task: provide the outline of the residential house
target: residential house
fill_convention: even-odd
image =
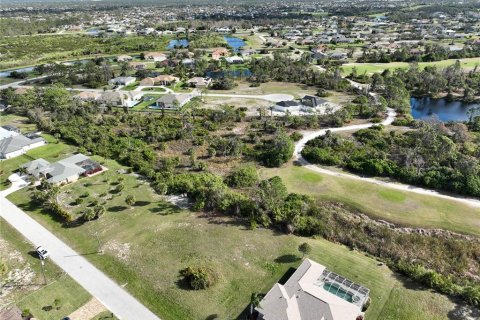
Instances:
[[[138,62],[134,61],[136,62],[129,62],[128,65],[131,68],[137,70],[143,70],[147,69],[147,64],[143,62]]]
[[[74,155],[54,163],[50,163],[42,158],[34,160],[23,165],[21,167],[25,172],[38,180],[44,179],[51,184],[60,185],[77,181],[82,176],[88,176],[103,171],[104,169],[101,165],[82,154],[76,154]]]
[[[127,55],[119,55],[117,58],[117,62],[122,62],[131,61],[133,58],[131,56]]]
[[[347,53],[339,52],[335,52],[330,55],[331,60],[332,59],[337,60],[342,60],[347,59]]]
[[[195,77],[188,80],[187,83],[189,85],[196,88],[205,88],[209,87],[212,81],[212,79],[207,77],[208,78],[199,77]]]
[[[190,68],[194,67],[195,63],[196,62],[192,59],[186,58],[188,59],[184,59],[183,58],[182,63],[185,67],[189,67]]]
[[[213,49],[212,54],[212,59],[217,60],[221,58],[221,57],[225,57],[229,55],[229,53],[228,49],[221,47],[219,48],[217,48]]]
[[[302,99],[302,104],[306,110],[312,109],[325,108],[329,107],[330,106],[334,107],[333,106],[330,102],[317,96],[305,95]]]
[[[236,56],[231,56],[233,57],[228,57],[224,59],[230,64],[240,64],[244,63],[244,62],[243,58]]]
[[[153,79],[155,83],[155,84],[164,85],[170,85],[180,80],[179,78],[171,75],[160,75],[154,78]]]
[[[5,320],[21,320],[25,319],[22,316],[22,311],[14,304],[12,305],[13,304],[5,306],[1,311],[0,309],[0,319]]]
[[[158,52],[147,52],[149,53],[145,53],[144,56],[145,60],[150,61],[160,62],[166,60],[167,58],[167,57],[164,53]]]
[[[106,106],[117,107],[127,107],[129,108],[134,106],[140,101],[142,94],[141,92],[135,92],[131,91],[127,93],[121,92],[104,92],[98,99],[98,101]]]
[[[111,85],[128,85],[133,83],[137,80],[136,79],[135,77],[117,77],[112,79],[107,82]]]
[[[165,94],[158,99],[156,100],[156,104],[155,108],[160,109],[177,109],[182,107],[187,103],[193,98],[193,96],[189,94]]]
[[[4,125],[0,128],[2,128],[8,131],[18,133],[16,134],[20,134],[21,133],[20,129],[19,129],[16,127],[12,125]]]
[[[17,134],[0,140],[0,159],[9,159],[26,153],[28,150],[39,147],[46,144],[46,141],[40,137],[32,139],[26,137],[20,134]]]
[[[300,111],[302,106],[299,102],[291,100],[292,101],[283,101],[277,102],[273,108],[274,108],[274,110],[282,112],[289,112],[291,113]]]
[[[14,136],[20,135],[19,134],[19,133],[15,131],[9,130],[3,127],[0,127],[0,140]]]
[[[274,285],[260,302],[256,310],[259,314],[257,319],[262,320],[357,320],[364,317],[363,308],[369,300],[369,289],[364,287],[328,270],[324,266],[309,259],[305,259],[297,269],[283,285],[278,283]]]
[[[85,102],[89,102],[98,100],[98,98],[103,94],[99,92],[87,91],[83,91],[73,96],[73,100],[74,99]]]
[[[142,86],[153,86],[155,85],[155,81],[154,78],[148,77],[140,81],[139,85]]]
[[[252,49],[244,49],[246,50],[241,50],[240,52],[243,57],[248,57],[256,54],[257,52],[256,50]]]

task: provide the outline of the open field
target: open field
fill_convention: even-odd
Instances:
[[[262,229],[250,230],[238,221],[229,218],[182,211],[163,201],[162,197],[154,193],[147,184],[132,174],[116,172],[122,167],[115,162],[94,157],[110,169],[100,175],[83,179],[62,189],[60,199],[71,212],[79,213],[95,199],[106,207],[107,213],[98,220],[67,227],[37,207],[30,204],[28,190],[22,190],[9,196],[12,201],[81,253],[96,251],[98,245],[94,235],[97,231],[104,254],[85,256],[122,285],[163,319],[205,319],[209,317],[221,319],[234,319],[247,307],[251,292],[266,292],[289,268],[298,266],[300,262],[297,247],[306,240],[313,246],[312,258],[325,265],[330,269],[366,286],[371,289],[372,304],[367,312],[368,319],[385,319],[385,314],[396,319],[447,319],[447,313],[455,307],[446,297],[415,287],[392,273],[387,267],[360,253],[321,239],[310,239],[277,233],[272,230]],[[193,291],[186,288],[179,278],[179,271],[189,265],[198,265],[199,263],[208,265],[218,272],[219,280],[213,287],[203,291]],[[125,196],[133,194],[137,201],[133,209],[125,204]],[[124,190],[117,194],[114,189],[119,178],[125,186]],[[79,206],[72,203],[80,195],[84,199]]]
[[[34,251],[34,245],[28,242],[15,230],[0,218],[1,233],[0,244],[1,261],[6,263],[10,274],[0,275],[2,285],[5,283],[12,283],[11,279],[16,278],[17,280],[13,281],[13,285],[18,285],[11,289],[7,287],[2,289],[2,293],[7,293],[0,298],[0,307],[10,303],[15,303],[21,310],[28,309],[37,319],[46,320],[57,320],[62,318],[78,308],[89,300],[90,296],[85,290],[50,261],[46,260],[46,276],[48,285],[44,286],[40,263]],[[55,298],[60,300],[59,309],[55,307],[48,311],[48,306],[53,306]],[[8,277],[11,281],[6,281]]]
[[[372,217],[386,220],[400,225],[430,228],[440,228],[462,233],[480,236],[480,209],[471,207],[460,203],[439,198],[409,193],[346,178],[323,175],[301,167],[294,166],[289,164],[282,168],[270,169],[262,169],[261,174],[264,178],[277,175],[281,177],[291,192],[308,194],[321,199],[337,201],[345,203],[356,209],[360,210]]]
[[[238,107],[245,107],[248,109],[247,114],[250,115],[258,115],[257,109],[261,107],[267,108],[273,105],[275,103],[260,99],[231,98],[227,97],[207,97],[203,97],[204,102],[202,104],[201,108],[212,109],[219,109],[221,106],[226,105]]]
[[[275,93],[290,94],[297,98],[302,97],[307,94],[315,94],[318,89],[304,85],[289,83],[273,82],[263,83],[257,87],[251,87],[249,82],[243,81],[239,81],[237,86],[231,90],[208,90],[207,94],[208,93],[231,94],[258,95],[275,94]]]
[[[357,73],[359,74],[368,73],[366,74],[380,73],[384,71],[385,69],[408,68],[409,64],[405,62],[393,62],[389,63],[349,63],[342,66],[344,76],[350,74],[354,66],[357,68]],[[451,60],[446,60],[431,62],[420,62],[419,65],[422,68],[429,66],[446,67],[451,65],[455,63],[456,59],[449,59]],[[467,70],[473,69],[476,65],[480,65],[480,58],[466,58],[464,59],[459,59],[461,62],[461,66]]]

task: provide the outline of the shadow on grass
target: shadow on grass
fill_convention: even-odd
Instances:
[[[149,209],[150,212],[155,214],[164,215],[164,216],[176,213],[178,213],[182,210],[177,207],[173,205],[166,203],[160,202],[156,207],[152,208]]]
[[[220,215],[202,214],[199,217],[207,220],[209,224],[221,225],[230,226],[236,226],[240,228],[242,230],[250,230],[250,229],[246,220],[243,220],[239,218],[231,218],[227,216]]]
[[[212,314],[208,316],[204,319],[207,320],[213,320],[220,319],[218,315],[219,314]]]
[[[302,259],[301,258],[293,254],[287,254],[280,256],[275,259],[274,261],[277,263],[293,263],[298,261]]]
[[[191,291],[195,291],[195,290],[191,288],[191,287],[188,283],[186,279],[182,277],[183,278],[178,279],[175,283],[177,287],[178,288],[184,290]]]
[[[44,208],[40,208],[40,210],[37,209],[42,206],[34,201],[29,201],[31,202],[18,204],[16,205],[21,209],[26,212],[34,212],[32,213],[38,212],[43,215],[49,216],[52,220],[64,226],[65,222],[63,218],[58,215],[55,214]]]
[[[114,206],[109,208],[108,207],[107,211],[112,212],[120,212],[125,210],[129,208],[125,206]]]
[[[136,201],[135,204],[136,207],[140,207],[149,205],[152,202],[146,201]]]
[[[40,260],[40,259],[37,252],[34,250],[30,251],[29,250],[28,255],[29,255],[34,258],[38,260]]]

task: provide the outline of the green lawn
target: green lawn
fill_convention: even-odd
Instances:
[[[348,204],[352,207],[362,211],[374,218],[384,219],[402,225],[432,228],[441,228],[457,232],[480,235],[480,209],[472,207],[453,201],[401,191],[346,178],[319,174],[308,169],[291,165],[276,169],[264,169],[261,173],[263,177],[280,176],[284,181],[290,191],[312,195],[318,198],[323,199],[343,202]]]
[[[139,81],[137,81],[135,82],[130,84],[123,87],[122,88],[121,90],[125,90],[130,91],[134,90],[139,85]]]
[[[20,234],[6,223],[4,220],[0,219],[1,233],[0,243],[1,243],[0,251],[2,254],[2,261],[6,261],[9,271],[19,274],[23,274],[22,281],[16,283],[19,286],[0,298],[1,303],[15,303],[21,310],[28,309],[37,319],[48,320],[58,320],[69,314],[84,304],[90,299],[90,295],[79,285],[49,260],[47,260],[45,268],[48,286],[44,286],[40,263],[34,252],[34,245],[30,243]],[[60,299],[60,309],[53,308],[50,312],[44,310],[45,307],[52,306],[55,299]],[[0,282],[4,282],[8,275],[0,275]]]
[[[3,190],[9,187],[8,177],[23,164],[38,158],[43,158],[48,161],[54,162],[62,159],[76,151],[75,147],[65,144],[61,142],[57,143],[55,138],[47,134],[43,134],[44,139],[48,142],[46,145],[27,151],[26,154],[11,159],[0,161],[0,190]]]
[[[331,269],[371,289],[372,304],[367,312],[368,319],[385,319],[383,313],[387,310],[388,316],[395,315],[396,319],[447,319],[447,312],[455,307],[446,297],[407,284],[386,267],[361,253],[321,239],[309,239],[283,234],[267,229],[250,230],[236,220],[223,217],[205,215],[179,210],[163,201],[162,197],[154,193],[147,184],[131,174],[119,174],[117,170],[122,167],[113,161],[108,161],[95,157],[110,169],[97,176],[82,179],[63,188],[60,198],[70,212],[79,213],[95,199],[106,206],[107,212],[101,219],[69,228],[64,227],[48,214],[44,213],[36,206],[30,206],[28,190],[21,190],[8,197],[80,253],[96,251],[98,245],[94,235],[97,231],[104,254],[85,256],[93,263],[121,284],[128,284],[124,287],[163,319],[205,319],[214,315],[219,319],[235,319],[247,306],[252,292],[266,292],[289,268],[299,266],[300,258],[291,259],[291,255],[298,255],[297,247],[306,240],[314,247],[310,257]],[[206,263],[218,272],[219,280],[213,287],[203,291],[188,290],[180,283],[178,273],[185,266]],[[125,204],[125,196],[132,194],[138,200],[133,208]],[[120,194],[113,191],[120,176],[125,188]],[[85,200],[79,205],[74,205],[73,201],[83,194]],[[310,176],[310,183],[318,183],[320,178]],[[431,302],[440,305],[431,309]]]
[[[359,74],[368,73],[366,74],[378,73],[382,73],[385,69],[408,68],[409,64],[405,62],[392,62],[390,63],[350,63],[342,66],[343,74],[347,75],[351,73],[353,67],[357,67],[357,73]],[[418,65],[423,68],[426,66],[446,67],[455,63],[456,59],[445,60],[432,62],[422,62]],[[462,67],[468,70],[473,69],[476,65],[480,65],[480,58],[467,58],[463,59],[459,59]]]
[[[16,127],[22,131],[22,133],[26,133],[31,132],[36,130],[36,125],[30,121],[27,117],[17,116],[19,115],[1,113],[0,116],[0,126],[7,125],[12,125]]]

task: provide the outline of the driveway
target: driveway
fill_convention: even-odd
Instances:
[[[137,319],[148,320],[158,320],[160,319],[128,293],[120,286],[86,260],[83,256],[76,252],[3,196],[0,196],[0,216],[4,219],[24,236],[33,244],[32,249],[36,246],[41,245],[45,247],[50,253],[50,259],[60,267],[92,295],[96,298],[120,319],[126,319],[133,320]],[[51,262],[47,260],[47,267]]]

